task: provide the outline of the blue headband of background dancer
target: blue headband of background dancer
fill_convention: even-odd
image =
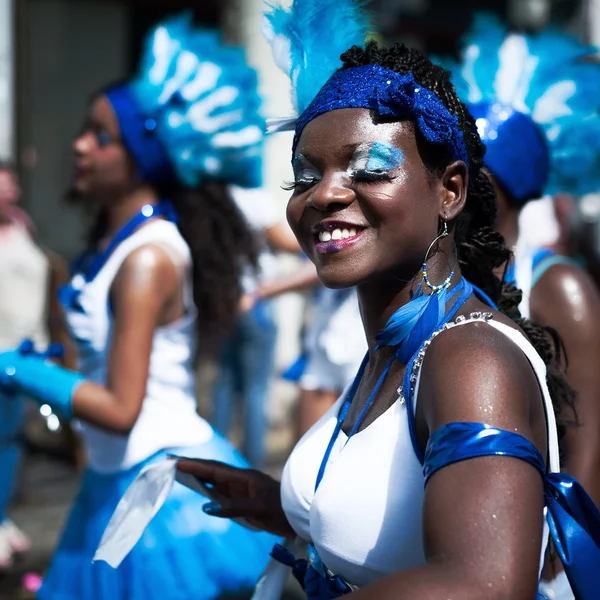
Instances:
[[[336,71],[321,89],[308,107],[297,120],[293,145],[294,153],[303,129],[310,121],[322,114],[336,109],[353,108],[360,108],[372,110],[382,117],[398,118],[407,117],[415,121],[421,133],[428,142],[446,147],[453,159],[461,160],[469,167],[468,154],[456,116],[450,113],[441,100],[431,91],[416,83],[412,73],[403,75],[376,65],[368,65]]]
[[[151,183],[158,183],[175,177],[174,169],[165,149],[157,136],[157,121],[144,115],[129,86],[125,84],[112,87],[105,93],[113,108],[119,124],[121,138],[124,145],[138,166],[141,178]]]
[[[476,121],[478,132],[486,148],[484,163],[497,181],[514,199],[521,203],[540,197],[547,185],[550,174],[550,158],[549,151],[543,132],[530,117],[507,106],[492,101],[467,106]]]

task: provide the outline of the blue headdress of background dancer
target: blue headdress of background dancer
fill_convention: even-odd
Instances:
[[[256,72],[247,64],[243,49],[223,46],[216,31],[192,29],[192,14],[184,13],[157,26],[148,38],[138,75],[128,83],[111,88],[107,93],[118,119],[123,142],[135,161],[143,178],[151,183],[159,183],[174,177],[187,187],[195,187],[208,178],[219,178],[244,187],[259,187],[262,179],[262,144],[264,136],[264,121],[260,114],[261,101],[258,94]]]
[[[595,48],[581,44],[577,39],[554,30],[547,30],[535,35],[508,34],[502,22],[491,14],[478,15],[465,39],[461,62],[447,61],[442,65],[451,70],[457,92],[475,119],[479,134],[486,147],[485,165],[514,206],[518,207],[545,194],[564,192],[577,196],[600,189],[600,117],[597,100],[600,96],[600,64],[586,60],[596,52]],[[529,316],[529,291],[545,268],[555,261],[565,262],[566,258],[553,256],[553,251],[528,242],[527,232],[521,232],[516,248],[516,261],[509,266],[506,280],[517,281],[524,293],[520,309],[524,316]]]
[[[263,149],[265,122],[260,112],[261,106],[256,72],[247,64],[244,49],[222,45],[218,31],[193,28],[192,13],[184,12],[159,24],[148,35],[137,75],[128,82],[111,87],[105,93],[117,117],[122,142],[136,164],[139,178],[155,186],[161,194],[173,182],[188,188],[196,188],[208,180],[219,180],[246,188],[260,187],[262,183]],[[167,198],[163,198],[158,206],[145,206],[136,218],[114,237],[109,247],[100,255],[93,256],[85,255],[77,266],[85,266],[84,272],[61,291],[61,300],[68,305],[76,304],[80,286],[95,277],[114,248],[138,226],[141,219],[161,215],[176,221],[177,214]]]
[[[299,117],[276,121],[271,129],[294,129],[294,152],[304,126],[317,116],[336,109],[353,108],[368,109],[388,118],[411,118],[427,141],[444,146],[453,159],[463,161],[469,168],[469,158],[457,119],[433,92],[416,83],[412,73],[402,74],[374,65],[340,69],[339,54],[353,45],[363,43],[365,28],[359,6],[350,0],[296,0],[290,9],[273,8],[267,17],[266,35],[273,47],[276,62],[289,75],[292,82]],[[485,454],[505,454],[529,461],[544,477],[548,520],[554,541],[572,586],[580,598],[593,599],[596,594],[595,576],[600,555],[600,513],[578,483],[569,476],[555,473],[547,474],[543,458],[527,440],[511,433],[496,430],[502,449],[492,447],[490,435],[475,451],[473,447],[485,425],[455,423],[447,426],[447,445],[440,436],[430,438],[427,454],[423,459],[425,477],[450,463],[448,456],[453,455],[461,460]],[[474,288],[462,278],[452,292],[460,291],[460,296],[446,313],[448,282],[431,288],[431,294],[417,292],[411,301],[392,316],[378,337],[379,345],[393,346],[396,358],[407,365],[403,391],[410,393],[412,368],[421,355],[421,348],[432,332],[450,320]],[[352,587],[326,568],[314,547],[309,546],[308,563],[303,566],[282,547],[274,549],[273,557],[294,568],[295,574],[303,574],[305,588],[311,597],[326,598],[351,592]],[[525,175],[517,193],[535,194],[546,185],[549,158],[543,137],[535,127],[530,137],[539,136],[540,174],[536,180]],[[334,432],[317,477],[317,487],[325,470],[329,453],[334,444],[361,377],[360,371],[347,394]],[[558,84],[552,92],[563,96],[564,103],[573,96],[572,86]],[[566,120],[571,111],[565,107],[565,115],[553,114],[555,124],[561,116]],[[361,413],[362,417],[377,390],[376,386]],[[544,116],[544,102],[535,107]],[[407,407],[413,406],[410,395],[405,397]],[[467,444],[461,429],[470,431]],[[359,418],[348,437],[357,431]],[[523,443],[528,449],[516,450],[516,446]],[[554,129],[554,136],[560,136],[562,130]],[[514,121],[517,131],[523,121]]]
[[[580,195],[600,188],[600,116],[598,112],[598,99],[600,95],[600,65],[585,60],[597,52],[594,47],[582,45],[577,39],[554,30],[547,30],[535,35],[509,34],[500,20],[491,15],[484,14],[476,17],[472,28],[466,36],[461,63],[447,61],[442,64],[451,71],[457,92],[476,120],[478,131],[486,147],[485,164],[500,184],[516,201],[523,203],[547,193],[565,192]]]

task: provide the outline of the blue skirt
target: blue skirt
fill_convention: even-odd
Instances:
[[[209,600],[224,595],[236,595],[250,592],[268,562],[270,552],[277,538],[267,533],[250,531],[229,520],[208,516],[201,509],[207,498],[176,482],[167,500],[152,521],[137,544],[116,570],[103,562],[92,563],[92,559],[105,529],[119,501],[133,480],[145,465],[165,458],[166,450],[128,471],[103,475],[88,469],[84,476],[82,486],[51,564],[38,595],[39,600]],[[246,468],[247,463],[228,441],[216,434],[205,445],[177,450],[172,453],[218,460]]]

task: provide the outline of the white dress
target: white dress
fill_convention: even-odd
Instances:
[[[350,584],[362,587],[396,572],[424,565],[426,561],[423,545],[422,518],[425,481],[421,464],[415,454],[410,438],[407,407],[398,401],[366,428],[348,439],[342,431],[332,451],[322,480],[315,494],[315,482],[320,465],[337,422],[337,416],[345,396],[345,391],[332,408],[309,430],[296,447],[285,465],[281,488],[282,505],[290,523],[300,538],[315,546],[325,565]],[[549,466],[551,473],[559,470],[558,443],[553,409],[546,381],[546,369],[542,360],[522,334],[507,326],[492,320],[489,324],[517,344],[528,359],[538,379],[543,393],[548,422]],[[418,382],[414,396],[416,404]]]

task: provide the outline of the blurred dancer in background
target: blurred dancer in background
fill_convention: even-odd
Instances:
[[[19,206],[21,192],[14,166],[5,162],[0,162],[0,350],[12,349],[24,338],[30,338],[42,346],[48,345],[49,340],[65,343],[66,331],[63,315],[58,304],[56,289],[67,280],[65,262],[57,255],[36,245],[35,229],[27,213]],[[11,394],[7,396],[0,394],[0,567],[11,566],[14,555],[26,551],[30,546],[29,540],[6,516],[7,506],[15,488],[21,453],[21,439],[24,435],[25,399],[22,394]],[[68,352],[62,364],[73,364],[73,352]]]
[[[219,368],[212,395],[213,407],[212,423],[219,432],[227,436],[232,425],[235,404],[241,405],[243,413],[243,452],[252,465],[259,468],[264,468],[267,448],[268,418],[267,410],[270,384],[274,369],[277,332],[273,297],[299,288],[296,282],[275,288],[278,284],[289,282],[289,277],[279,277],[277,273],[278,267],[274,251],[298,253],[300,249],[295,238],[287,226],[281,220],[277,205],[264,188],[250,190],[235,186],[231,188],[232,197],[256,239],[258,250],[258,270],[247,265],[242,280],[243,295],[240,304],[240,313],[236,320],[233,331],[222,343],[219,355]]]
[[[20,191],[15,170],[7,163],[0,163],[0,350],[12,348],[25,337],[34,338],[39,344],[48,345],[46,315],[50,274],[49,262],[42,250],[33,241],[31,223],[26,213],[18,206]],[[13,492],[21,455],[20,437],[22,432],[24,413],[24,397],[20,394],[8,395],[0,393],[0,568],[12,566],[13,555],[29,550],[30,541],[6,516],[9,501]]]
[[[264,124],[259,114],[256,74],[246,65],[242,50],[223,47],[216,32],[192,30],[189,14],[158,25],[148,39],[139,74],[133,81],[106,89],[93,98],[83,130],[74,143],[76,163],[75,189],[85,201],[97,201],[99,212],[75,275],[61,296],[80,357],[79,374],[49,364],[34,353],[10,352],[0,355],[0,364],[12,387],[50,406],[62,416],[80,418],[90,465],[39,596],[43,600],[174,599],[185,598],[208,599],[252,589],[267,560],[272,537],[245,529],[232,522],[218,523],[202,514],[203,497],[177,483],[140,541],[117,570],[91,561],[105,528],[128,485],[144,466],[164,458],[167,452],[217,459],[240,466],[248,465],[233,447],[196,414],[193,362],[198,339],[225,334],[233,326],[242,293],[240,283],[243,267],[257,264],[255,242],[231,195],[231,184],[252,188],[261,185],[261,148]]]
[[[554,32],[543,32],[535,36],[508,35],[501,23],[492,17],[482,16],[467,36],[462,65],[454,65],[454,84],[476,120],[478,131],[487,148],[485,163],[497,195],[498,212],[495,227],[514,251],[514,257],[508,265],[506,279],[522,291],[521,315],[554,329],[564,342],[568,363],[567,380],[578,393],[577,415],[570,411],[564,442],[564,470],[578,479],[599,506],[600,502],[600,368],[600,294],[590,276],[573,260],[557,252],[556,245],[561,237],[553,199],[550,195],[538,200],[544,194],[569,193],[577,195],[600,189],[600,119],[597,100],[600,96],[600,65],[584,61],[597,50],[580,44],[574,38]],[[566,576],[553,570],[554,563],[549,562],[545,575],[554,581],[541,586],[543,591],[551,600],[573,598]]]
[[[330,408],[355,375],[367,350],[367,344],[361,319],[360,310],[356,289],[333,290],[323,287],[316,292],[310,311],[305,338],[305,366],[299,377],[300,394],[298,421],[298,440],[302,437]]]

